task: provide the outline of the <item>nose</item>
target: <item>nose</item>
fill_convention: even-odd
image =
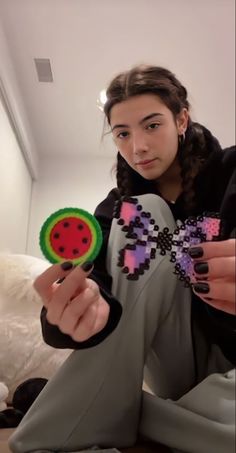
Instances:
[[[144,134],[143,131],[134,131],[132,135],[132,144],[133,154],[137,156],[140,156],[147,152],[149,149],[148,142],[147,144],[147,139]]]

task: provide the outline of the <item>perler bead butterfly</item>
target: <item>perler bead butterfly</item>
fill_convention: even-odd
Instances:
[[[166,226],[161,232],[155,220],[152,216],[150,212],[145,212],[136,198],[128,197],[123,197],[116,205],[114,212],[114,218],[118,219],[117,223],[126,234],[126,238],[130,240],[119,253],[118,266],[122,267],[122,272],[127,274],[127,279],[132,280],[137,280],[149,267],[151,260],[155,258],[157,252],[163,255],[169,254],[171,263],[174,263],[174,271],[187,287],[190,285],[191,278],[194,276],[193,261],[188,252],[189,248],[197,245],[202,242],[216,240],[220,238],[220,220],[218,215],[212,213],[197,217],[187,219],[171,233]]]

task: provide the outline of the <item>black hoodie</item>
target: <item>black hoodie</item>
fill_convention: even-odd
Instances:
[[[197,202],[195,215],[199,215],[205,212],[219,212],[223,225],[222,238],[226,239],[231,237],[235,237],[236,221],[236,151],[234,146],[221,151],[214,152],[210,157],[195,180],[195,190]],[[110,314],[107,324],[103,330],[84,342],[74,342],[69,335],[64,334],[55,326],[49,324],[46,318],[46,308],[42,309],[41,315],[42,331],[45,342],[54,347],[61,348],[83,349],[95,346],[106,338],[115,328],[119,322],[122,312],[121,304],[111,295],[111,278],[108,274],[105,267],[107,246],[113,215],[114,204],[120,197],[118,189],[113,189],[104,201],[99,204],[95,211],[95,215],[101,226],[103,233],[103,244],[101,252],[95,261],[94,269],[90,277],[96,281],[100,287],[103,296],[110,306]],[[229,361],[236,365],[236,317],[209,306],[193,293],[192,302],[192,315],[197,322],[210,343],[218,344]],[[175,204],[169,204],[175,219],[185,220],[183,195],[180,195]]]

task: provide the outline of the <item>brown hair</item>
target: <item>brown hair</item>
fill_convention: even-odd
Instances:
[[[187,90],[178,80],[172,72],[167,69],[161,67],[140,65],[118,75],[112,80],[106,91],[107,99],[103,110],[110,125],[110,113],[113,106],[131,97],[141,94],[149,93],[156,94],[169,109],[173,113],[174,120],[184,107],[189,111],[189,102],[187,98]],[[190,214],[194,212],[195,201],[194,180],[196,174],[213,151],[221,148],[216,138],[212,136],[211,132],[200,124],[192,122],[190,118],[186,132],[184,141],[179,143],[178,156],[181,168],[181,172],[183,191],[185,199],[186,213]],[[156,186],[156,182],[146,180],[129,166],[118,152],[116,169],[117,183],[121,195],[136,195],[146,193],[158,193]]]

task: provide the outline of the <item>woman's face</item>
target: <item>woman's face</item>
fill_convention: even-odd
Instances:
[[[110,113],[110,123],[114,140],[118,150],[127,163],[137,172],[146,179],[150,180],[154,180],[162,176],[176,164],[176,158],[178,147],[178,136],[183,134],[187,128],[188,116],[188,111],[184,108],[175,120],[172,113],[166,106],[158,96],[153,94],[143,94],[132,97],[113,106]]]

